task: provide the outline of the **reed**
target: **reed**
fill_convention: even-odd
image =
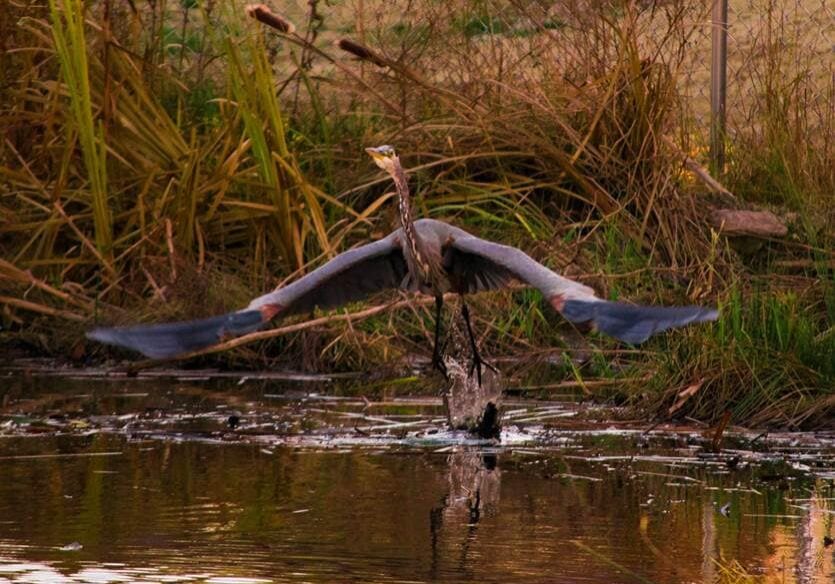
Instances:
[[[230,66],[230,84],[253,156],[257,163],[260,178],[264,182],[276,212],[275,218],[281,256],[287,266],[296,269],[305,265],[305,247],[309,235],[313,235],[319,250],[329,256],[332,252],[323,211],[316,189],[307,182],[287,144],[285,120],[275,93],[276,86],[260,35],[251,33],[244,36],[243,51],[227,36],[224,46]]]
[[[688,416],[716,422],[728,411],[735,423],[798,428],[817,425],[831,418],[835,388],[835,338],[831,326],[834,314],[823,306],[823,298],[813,303],[803,302],[796,294],[767,288],[743,294],[740,290],[733,290],[721,306],[723,317],[713,328],[691,331],[674,342],[662,342],[648,364],[654,372],[648,401],[663,415],[680,394],[681,389],[698,383],[699,390],[672,412],[679,416]],[[643,393],[645,388],[633,388]]]
[[[89,188],[90,206],[92,210],[96,246],[102,261],[102,267],[113,277],[109,260],[112,256],[112,224],[108,196],[107,167],[107,150],[102,123],[95,123],[92,103],[84,17],[85,11],[83,0],[62,0],[60,8],[56,0],[50,0],[49,4],[55,51],[61,66],[63,80],[66,85],[66,93],[71,105],[71,124],[66,128],[69,133],[68,142],[73,143],[77,138],[81,150]]]

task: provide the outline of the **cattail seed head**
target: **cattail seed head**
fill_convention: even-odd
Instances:
[[[388,65],[386,59],[367,47],[363,45],[346,38],[338,40],[337,46],[342,50],[350,53],[361,59],[372,63],[380,67],[387,67]]]
[[[296,29],[294,25],[282,17],[272,12],[270,8],[264,4],[249,4],[245,8],[247,15],[285,34],[290,34],[294,33]]]

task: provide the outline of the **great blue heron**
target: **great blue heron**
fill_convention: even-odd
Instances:
[[[573,323],[590,323],[597,330],[631,344],[641,343],[653,334],[690,323],[715,320],[719,313],[714,309],[694,306],[674,307],[651,307],[601,300],[590,287],[558,275],[516,248],[478,238],[459,228],[434,219],[414,220],[406,176],[395,150],[388,145],[366,149],[377,165],[390,175],[396,186],[401,227],[381,240],[344,252],[317,269],[290,284],[255,299],[243,310],[206,319],[153,325],[94,329],[86,335],[91,339],[132,349],[152,358],[168,358],[210,346],[225,338],[255,331],[276,318],[311,311],[315,308],[327,309],[363,299],[375,292],[397,288],[434,296],[436,309],[435,342],[432,362],[443,371],[439,343],[444,292],[454,292],[463,295],[506,287],[510,282],[519,281],[539,289],[551,305],[567,320]],[[468,329],[475,367],[480,377],[482,364],[472,332],[466,303],[462,301],[462,310]]]

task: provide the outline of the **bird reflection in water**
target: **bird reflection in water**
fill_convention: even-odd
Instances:
[[[448,454],[447,492],[438,505],[430,510],[431,560],[431,576],[436,578],[446,565],[460,574],[466,574],[470,571],[469,554],[471,545],[476,541],[480,522],[484,517],[497,512],[500,496],[501,472],[497,464],[497,455],[477,448],[462,447]],[[452,563],[444,558],[447,551],[456,553],[450,559]]]

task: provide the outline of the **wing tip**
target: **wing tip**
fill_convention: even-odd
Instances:
[[[271,309],[267,311],[257,310],[245,310],[199,320],[124,327],[97,327],[85,333],[87,339],[132,350],[152,359],[169,359],[209,347],[220,341],[226,336],[236,336],[255,331],[277,313]]]
[[[114,328],[97,327],[85,333],[85,337],[88,339],[103,343],[108,343],[113,338],[113,334]]]
[[[685,306],[660,307],[635,305],[623,303],[598,300],[591,301],[581,300],[570,300],[563,303],[561,312],[568,321],[575,322],[592,322],[597,330],[629,344],[641,344],[653,335],[669,329],[682,327],[694,323],[714,321],[720,317],[719,309],[713,307]]]
[[[146,357],[153,359],[165,359],[175,357],[185,351],[166,348],[165,343],[156,343],[151,339],[142,338],[141,331],[135,327],[98,327],[85,333],[86,338],[104,344],[135,351]]]

